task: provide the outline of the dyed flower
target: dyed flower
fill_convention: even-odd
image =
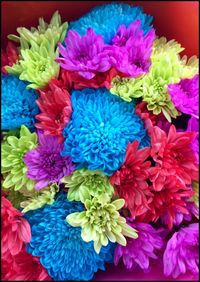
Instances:
[[[150,187],[153,195],[152,199],[148,206],[148,210],[141,215],[137,217],[137,220],[141,222],[157,222],[159,218],[164,218],[165,225],[166,223],[169,229],[172,229],[174,221],[176,220],[176,214],[179,213],[185,214],[189,214],[188,208],[186,205],[185,198],[189,198],[193,195],[193,191],[188,187],[182,185],[177,179],[172,176],[168,176],[164,183],[162,185],[162,191],[156,191]]]
[[[131,5],[119,3],[114,3],[110,4],[100,5],[94,8],[88,13],[83,16],[78,20],[73,22],[70,22],[69,29],[73,29],[81,35],[85,34],[88,28],[92,27],[95,33],[101,35],[106,43],[110,44],[118,29],[120,25],[124,24],[127,27],[134,21],[139,19],[141,22],[141,28],[144,30],[145,34],[149,31],[153,17],[145,14],[144,15],[142,7],[136,7]]]
[[[199,182],[193,181],[192,185],[192,189],[194,192],[194,194],[192,198],[192,202],[193,200],[194,202],[199,209]]]
[[[68,72],[64,70],[65,73],[69,74],[70,77],[73,82],[73,88],[77,90],[87,88],[92,88],[96,89],[98,88],[105,87],[110,90],[112,78],[118,75],[123,76],[123,74],[119,73],[116,69],[112,67],[109,71],[101,73],[96,73],[95,77],[94,77],[91,79],[87,79],[81,76],[76,72]]]
[[[23,159],[27,166],[27,176],[31,179],[38,180],[37,184],[35,185],[35,189],[39,190],[45,187],[51,183],[60,183],[61,178],[70,174],[71,174],[74,169],[72,162],[70,157],[66,156],[67,157],[61,157],[60,153],[63,149],[63,144],[59,144],[56,137],[48,136],[39,131],[38,134],[39,142],[39,146],[35,149],[27,152]]]
[[[4,50],[2,50],[1,55],[1,71],[3,74],[7,74],[7,72],[5,68],[6,65],[11,66],[16,63],[19,57],[18,51],[16,47],[12,42],[8,42],[5,52]]]
[[[196,160],[198,164],[199,162],[199,119],[195,118],[196,117],[191,117],[188,123],[187,130],[187,132],[196,132],[196,136],[193,141],[191,145],[191,147],[196,157]]]
[[[116,242],[124,246],[127,244],[126,240],[124,236],[132,238],[137,238],[138,236],[135,229],[127,225],[125,218],[121,217],[118,210],[124,206],[125,202],[123,199],[118,199],[114,201],[110,202],[110,197],[106,194],[97,197],[90,200],[88,198],[85,202],[86,211],[71,213],[68,215],[66,219],[69,224],[75,227],[80,226],[82,227],[81,235],[82,239],[86,242],[94,241],[94,248],[97,254],[99,253],[102,247],[108,245],[110,241],[114,243]]]
[[[155,32],[152,28],[145,36],[143,30],[140,29],[140,19],[130,24],[130,25],[127,29],[125,25],[121,25],[118,29],[116,34],[112,41],[113,47],[113,52],[117,54],[113,55],[114,59],[113,66],[119,71],[126,74],[131,77],[136,77],[146,73],[149,69],[151,62],[150,57],[152,52],[152,48],[153,42],[155,38]]]
[[[69,176],[63,178],[61,182],[66,183],[66,186],[70,189],[68,190],[67,199],[70,201],[80,201],[84,203],[87,199],[91,199],[91,197],[98,197],[105,194],[109,196],[111,198],[114,191],[113,187],[112,186],[109,182],[108,177],[101,172],[99,171],[92,171],[85,169],[81,169],[75,171]]]
[[[53,15],[49,24],[46,23],[43,18],[39,18],[39,24],[38,28],[31,27],[31,29],[30,30],[24,27],[20,27],[16,29],[19,34],[19,36],[14,35],[12,34],[8,35],[9,39],[21,44],[20,48],[24,49],[28,48],[32,41],[39,45],[43,42],[44,38],[48,40],[49,42],[53,41],[55,46],[56,46],[58,42],[62,42],[64,39],[68,25],[67,21],[62,24],[60,15],[58,11],[56,11]]]
[[[11,264],[7,267],[7,271],[9,274],[9,281],[52,281],[51,277],[48,274],[46,270],[41,264],[38,257],[35,257],[31,255],[26,252],[25,247],[21,252],[14,257],[13,264]]]
[[[21,49],[20,59],[16,64],[11,67],[7,66],[6,69],[8,73],[13,74],[19,76],[19,79],[29,82],[27,88],[31,88],[38,89],[44,88],[53,77],[58,77],[59,73],[59,64],[55,62],[55,59],[58,55],[58,48],[55,52],[54,41],[48,41],[44,38],[41,44],[37,45],[34,41],[31,41],[31,48]]]
[[[190,202],[190,201],[186,199],[185,201],[186,205],[187,206],[185,206],[188,212],[189,213],[182,213],[181,211],[177,211],[175,212],[175,216],[173,222],[173,224],[177,226],[183,223],[183,221],[188,221],[188,222],[192,221],[194,215],[194,217],[198,218],[199,214],[199,210],[195,204],[193,203],[195,202]],[[167,225],[168,218],[166,213],[161,216],[161,219],[162,223]]]
[[[36,148],[37,144],[37,136],[35,133],[31,133],[23,124],[20,131],[20,137],[18,138],[14,136],[10,136],[3,142],[2,147],[2,164],[1,162],[2,168],[2,174],[5,179],[2,184],[3,188],[8,189],[20,190],[22,187],[26,187],[26,189],[31,190],[33,189],[35,182],[31,179],[27,178],[26,174],[27,168],[23,160],[24,155],[30,150]]]
[[[25,215],[31,226],[32,236],[30,244],[27,247],[27,251],[32,254],[39,257],[41,263],[47,270],[50,276],[56,281],[61,280],[61,281],[72,280],[90,280],[98,269],[104,270],[104,262],[113,262],[113,244],[109,244],[107,247],[103,247],[100,254],[96,254],[93,247],[93,244],[84,242],[81,238],[81,232],[80,228],[73,228],[67,223],[65,219],[68,214],[79,211],[80,212],[83,208],[81,204],[77,202],[68,202],[66,199],[66,193],[60,192],[55,201],[52,205],[47,205],[43,208],[28,212]]]
[[[59,141],[63,142],[62,132],[64,128],[68,123],[70,119],[72,111],[71,100],[70,96],[67,90],[60,87],[56,84],[55,80],[52,80],[49,84],[48,90],[40,91],[40,97],[36,102],[41,111],[42,112],[35,117],[41,122],[36,124],[36,128],[44,130],[44,134],[49,135],[55,136],[59,137]]]
[[[156,116],[162,112],[166,118],[170,123],[171,117],[175,119],[178,113],[174,105],[168,92],[168,83],[178,83],[181,78],[189,78],[194,76],[198,71],[198,63],[194,63],[192,60],[187,63],[185,59],[181,60],[179,54],[183,49],[177,42],[173,41],[166,42],[166,38],[160,38],[155,40],[153,48],[153,53],[151,57],[152,64],[150,69],[148,73],[144,76],[138,78],[124,79],[117,79],[113,80],[113,85],[110,93],[117,95],[126,100],[130,100],[131,98],[135,98],[142,97],[142,100],[148,104],[147,107],[149,111],[153,111]],[[121,86],[122,82],[124,84],[122,88]]]
[[[166,180],[170,177],[175,184],[178,180],[182,186],[191,185],[192,180],[198,180],[198,169],[197,164],[195,164],[196,159],[195,155],[192,150],[191,145],[193,140],[195,136],[195,132],[177,132],[175,127],[176,126],[172,125],[169,130],[168,136],[163,130],[156,126],[152,129],[151,138],[151,155],[156,163],[155,167],[151,167],[149,170],[150,174],[150,180],[152,181],[154,190],[158,191],[162,190],[163,185]]]
[[[114,262],[116,266],[122,257],[124,265],[127,269],[132,270],[138,266],[143,270],[147,272],[150,268],[151,259],[157,259],[158,257],[156,253],[163,247],[163,241],[160,233],[161,233],[162,229],[155,230],[150,224],[142,223],[133,223],[129,222],[128,224],[132,227],[138,229],[138,238],[134,239],[130,238],[127,239],[127,245],[125,246],[117,245],[114,255]]]
[[[95,75],[96,72],[105,72],[109,70],[111,66],[109,58],[108,53],[105,48],[106,46],[104,43],[103,38],[99,35],[95,34],[92,28],[88,28],[86,35],[81,37],[76,31],[72,30],[69,31],[65,40],[66,48],[59,44],[60,54],[63,55],[56,60],[59,62],[62,68],[72,71],[77,71],[79,75],[80,75],[87,79],[92,79]]]
[[[126,147],[129,142],[133,142],[136,138],[140,143],[140,147],[146,146],[149,141],[149,139],[144,128],[143,123],[135,113],[134,115],[134,104],[123,102],[120,98],[110,95],[109,91],[103,88],[96,90],[87,88],[80,91],[73,91],[71,95],[73,111],[71,120],[64,131],[65,142],[62,154],[63,156],[67,155],[72,157],[73,162],[77,163],[77,168],[87,168],[91,170],[100,170],[109,175],[119,168],[123,162],[125,155]]]
[[[57,185],[53,184],[48,187],[39,191],[35,191],[29,198],[24,201],[23,200],[20,204],[20,207],[23,208],[22,212],[25,213],[31,210],[35,210],[42,207],[47,204],[50,205],[54,203],[54,200],[55,196],[59,189]]]
[[[5,197],[12,203],[13,207],[19,210],[20,210],[20,206],[21,202],[25,200],[26,198],[21,192],[21,190],[17,191],[13,190],[14,189],[6,190],[4,188],[5,194],[6,192]]]
[[[175,279],[181,274],[188,272],[198,275],[198,264],[199,256],[198,252],[199,238],[199,232],[198,223],[188,225],[190,226],[182,228],[177,232],[176,231],[168,242],[163,256],[164,272],[165,276],[171,276]]]
[[[30,242],[31,236],[31,232],[29,224],[26,219],[22,217],[23,215],[22,213],[15,209],[12,205],[9,200],[7,200],[3,195],[1,198],[1,202],[2,230],[2,259],[5,260],[10,260],[10,255],[13,256],[17,255],[22,249],[24,245],[25,244],[29,242]]]
[[[139,143],[136,139],[132,144],[128,144],[127,148],[126,155],[123,165],[110,177],[110,182],[115,188],[115,193],[121,198],[125,198],[125,206],[130,210],[132,217],[134,217],[143,213],[148,209],[148,202],[151,201],[151,197],[152,195],[150,191],[149,186],[147,182],[148,174],[148,170],[151,164],[150,161],[146,161],[150,154],[150,148],[145,148],[138,150],[138,145]]]
[[[36,101],[38,95],[34,89],[26,90],[28,83],[19,80],[16,76],[12,75],[1,75],[2,105],[2,111],[1,115],[2,119],[2,130],[14,130],[20,128],[22,124],[33,130],[35,121],[35,115],[39,113],[39,109],[35,101]]]
[[[169,84],[168,87],[168,91],[174,104],[177,109],[183,113],[191,115],[196,118],[198,118],[199,114],[198,100],[199,94],[199,75],[195,75],[193,78],[189,79],[182,79],[179,83],[175,84]]]

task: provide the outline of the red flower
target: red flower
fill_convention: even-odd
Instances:
[[[72,111],[72,107],[71,102],[70,95],[66,89],[63,85],[61,81],[53,79],[49,84],[48,88],[44,90],[40,90],[40,97],[36,102],[41,111],[42,112],[35,117],[41,122],[36,124],[36,128],[44,130],[44,134],[51,135],[59,137],[59,141],[62,142],[63,138],[62,133],[64,128],[68,123],[71,117]]]
[[[87,79],[81,76],[76,72],[68,71],[61,69],[61,73],[60,78],[63,82],[63,84],[70,88],[69,91],[72,88],[77,89],[90,88],[94,88],[96,89],[101,87],[105,87],[108,89],[112,88],[111,87],[111,83],[113,78],[118,75],[122,77],[124,75],[120,73],[113,68],[112,67],[109,71],[102,73],[97,73],[94,78],[91,79]],[[69,84],[69,82],[70,80],[71,84]]]
[[[1,63],[2,65],[1,70],[3,74],[8,74],[8,73],[5,68],[5,66],[11,66],[16,63],[19,57],[18,51],[16,47],[12,42],[8,42],[6,49],[6,51],[3,51],[2,49],[1,58]]]
[[[38,257],[35,257],[26,252],[25,247],[24,245],[24,247],[20,252],[20,253],[14,256],[11,256],[10,260],[2,260],[2,280],[15,281],[51,281],[52,279],[48,274],[46,270],[41,264]]]
[[[151,134],[151,143],[152,147],[151,151],[151,155],[156,163],[156,166],[149,169],[150,179],[153,184],[153,189],[157,191],[162,190],[164,184],[169,176],[172,178],[173,183],[179,182],[183,187],[186,185],[191,185],[192,180],[198,180],[198,166],[195,164],[196,158],[191,148],[191,145],[195,136],[195,132],[176,132],[176,128],[172,125],[169,130],[168,136],[164,131],[158,127],[153,127]]]
[[[40,263],[38,258],[31,255],[26,252],[25,248],[25,244],[29,243],[31,239],[31,230],[28,221],[24,218],[22,213],[13,207],[9,200],[3,196],[1,197],[2,203],[1,207],[2,217],[2,276],[2,280],[7,281],[43,281],[47,281],[52,280],[49,276],[46,271]]]
[[[31,231],[30,226],[28,222],[24,217],[23,219],[23,214],[13,207],[9,200],[7,200],[3,195],[2,197],[2,204],[1,208],[2,214],[2,259],[8,260],[6,259],[10,258],[10,255],[14,256],[20,252],[24,244],[30,242],[31,236]]]
[[[145,148],[137,150],[139,143],[136,139],[132,144],[128,144],[127,149],[126,155],[124,163],[121,168],[114,173],[110,178],[110,182],[115,188],[115,193],[120,197],[124,198],[126,202],[126,206],[130,211],[132,216],[134,217],[143,213],[148,209],[148,206],[151,199],[152,194],[150,192],[147,181],[148,175],[148,170],[150,166],[150,161],[146,161],[150,153],[150,148]]]
[[[156,222],[161,216],[165,215],[166,219],[169,229],[173,228],[173,223],[175,216],[177,212],[180,212],[184,214],[189,214],[188,209],[187,211],[186,205],[185,198],[190,197],[192,196],[194,192],[192,191],[190,187],[182,186],[180,182],[178,181],[172,176],[165,179],[165,181],[163,184],[162,189],[161,191],[157,191],[151,190],[153,194],[152,200],[149,204],[149,210],[137,218],[138,221],[147,222],[152,222],[150,221]]]

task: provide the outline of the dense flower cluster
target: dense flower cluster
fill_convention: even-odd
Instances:
[[[66,216],[74,212],[80,212],[83,210],[83,206],[78,202],[68,202],[66,199],[66,193],[62,192],[57,196],[56,201],[51,205],[46,205],[44,208],[26,213],[26,217],[31,226],[32,236],[30,244],[27,247],[27,251],[33,255],[35,255],[40,258],[40,262],[47,270],[50,276],[57,281],[58,280],[64,281],[69,280],[90,280],[98,269],[104,269],[104,262],[112,262],[113,258],[113,249],[114,245],[110,243],[108,246],[102,248],[101,252],[97,254],[94,249],[92,242],[88,243],[84,242],[81,237],[81,230],[77,227],[75,228],[70,226],[66,221]]]
[[[158,37],[152,23],[153,17],[144,13],[142,8],[126,4],[113,3],[98,6],[72,23],[62,22],[58,10],[54,13],[49,23],[40,17],[38,28],[17,27],[17,35],[11,34],[7,37],[15,43],[9,42],[5,51],[2,51],[2,113],[1,152],[2,162],[2,281],[82,281],[95,280],[97,270],[106,270],[107,262],[117,265],[121,261],[129,271],[151,272],[153,264],[160,265],[163,275],[178,279],[183,274],[190,275],[197,280],[198,270],[199,171],[199,107],[198,103],[199,89],[198,59],[194,56],[188,60],[186,56],[180,57],[183,49],[179,43],[174,40],[167,41],[166,37]]]

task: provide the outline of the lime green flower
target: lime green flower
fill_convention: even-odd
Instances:
[[[7,195],[7,198],[12,204],[16,209],[20,209],[21,205],[20,207],[21,202],[22,202],[27,199],[26,198],[21,192],[22,191],[14,191],[13,189],[9,190],[3,189]]]
[[[74,173],[69,176],[62,178],[62,182],[67,184],[68,189],[67,199],[70,201],[80,201],[84,203],[87,199],[91,199],[91,197],[97,197],[103,194],[107,194],[111,199],[114,190],[108,179],[108,177],[101,172],[99,171],[93,171],[85,169],[82,169],[74,171]]]
[[[22,202],[21,201],[20,207],[21,207],[24,209],[21,211],[25,213],[31,210],[36,210],[34,209],[42,208],[45,204],[51,205],[54,201],[55,196],[59,189],[57,185],[56,184],[52,184],[52,185],[43,189],[39,191],[34,190],[34,192],[29,198]]]
[[[28,88],[40,89],[44,88],[53,77],[58,77],[59,73],[59,64],[54,61],[58,56],[59,53],[58,48],[55,52],[54,47],[55,43],[53,39],[51,42],[44,38],[41,44],[37,45],[34,41],[30,41],[31,45],[31,49],[21,49],[21,57],[17,63],[12,66],[6,66],[7,73],[13,74],[19,76],[19,79],[31,82],[27,87]]]
[[[18,36],[12,34],[8,35],[8,38],[18,43],[20,43],[20,48],[24,49],[29,48],[30,42],[33,41],[38,45],[39,45],[43,42],[44,38],[48,40],[49,42],[53,41],[55,45],[56,46],[58,42],[62,42],[64,40],[66,33],[68,25],[67,21],[62,24],[60,15],[58,11],[56,11],[53,15],[49,24],[46,23],[43,18],[39,18],[39,24],[38,28],[36,28],[32,27],[29,31],[27,28],[21,27],[17,28]]]
[[[94,241],[94,248],[97,253],[99,253],[102,246],[106,246],[110,240],[112,242],[116,242],[124,246],[127,244],[126,240],[124,236],[133,238],[137,238],[138,236],[135,229],[126,224],[126,219],[120,216],[118,210],[122,208],[125,203],[124,199],[118,199],[110,203],[110,198],[105,194],[96,198],[92,198],[92,200],[87,199],[85,202],[85,206],[86,210],[81,212],[76,212],[71,214],[66,217],[67,222],[74,227],[78,226],[82,227],[81,236],[83,240],[87,242]]]
[[[155,40],[154,45],[153,52],[151,57],[152,63],[149,73],[145,75],[138,78],[129,78],[131,79],[117,77],[113,79],[112,84],[111,93],[119,96],[123,99],[130,102],[132,98],[142,97],[142,100],[148,103],[147,108],[151,111],[156,115],[163,113],[168,121],[171,122],[171,117],[176,118],[179,114],[171,100],[171,98],[168,92],[168,84],[173,83],[178,83],[181,79],[186,77],[189,78],[194,76],[198,71],[198,60],[193,57],[187,62],[186,58],[180,59],[179,53],[183,50],[180,44],[173,40],[167,42],[165,38],[162,38]]]
[[[192,197],[191,200],[195,202],[196,206],[199,207],[199,182],[194,181],[192,184],[192,188],[195,193]]]
[[[2,146],[2,154],[1,152],[2,160],[2,172],[4,180],[2,185],[4,189],[8,189],[13,188],[15,191],[20,190],[23,186],[27,188],[25,189],[31,190],[34,188],[35,182],[27,177],[26,174],[27,169],[23,160],[24,155],[30,150],[36,148],[37,144],[37,137],[36,133],[32,133],[22,124],[20,132],[20,139],[15,136],[11,136],[7,137],[6,141],[3,141]]]

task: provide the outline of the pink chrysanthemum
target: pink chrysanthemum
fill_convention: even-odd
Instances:
[[[1,197],[2,201],[1,209],[2,213],[1,215],[2,217],[2,259],[5,260],[10,259],[10,255],[13,256],[17,255],[21,250],[24,244],[30,242],[31,236],[31,231],[30,226],[28,222],[25,218],[22,217],[24,213],[22,213],[13,207],[9,200],[3,196]]]
[[[152,181],[154,190],[158,191],[162,190],[164,184],[170,176],[170,178],[173,183],[177,183],[178,180],[182,186],[191,185],[192,180],[198,180],[198,167],[196,163],[196,158],[191,146],[196,134],[193,132],[177,132],[175,127],[176,126],[172,125],[169,130],[168,136],[163,130],[156,126],[152,129],[151,136],[151,155],[156,163],[155,167],[151,167],[149,170],[150,174],[150,180]]]
[[[36,124],[36,128],[44,130],[44,134],[49,135],[55,136],[59,137],[59,140],[62,144],[63,138],[62,133],[64,128],[68,123],[71,117],[72,112],[72,108],[70,95],[67,90],[56,85],[55,80],[52,80],[49,84],[49,88],[44,91],[41,90],[39,99],[36,102],[38,106],[41,111],[41,113],[36,116],[37,120],[41,122]]]
[[[151,200],[151,195],[148,184],[147,185],[148,171],[151,163],[145,160],[149,157],[150,152],[150,148],[145,148],[138,150],[138,145],[139,143],[136,139],[132,144],[128,144],[126,154],[125,160],[121,168],[116,171],[110,178],[110,182],[115,188],[115,192],[120,198],[124,198],[126,207],[130,210],[132,216],[134,217],[143,213],[148,209],[148,204]]]
[[[175,221],[177,212],[184,214],[189,214],[185,200],[185,198],[189,198],[194,194],[190,187],[183,186],[179,181],[174,182],[176,178],[168,176],[165,181],[162,185],[162,191],[156,191],[152,188],[151,191],[153,195],[152,200],[147,207],[149,208],[145,213],[138,217],[138,221],[145,222],[157,222],[159,218],[165,217],[165,222],[170,230],[173,226],[173,222]]]
[[[8,42],[6,49],[6,51],[2,50],[1,57],[1,70],[3,74],[7,74],[8,73],[5,68],[5,66],[11,66],[16,63],[19,57],[18,51],[16,46],[11,42]]]

